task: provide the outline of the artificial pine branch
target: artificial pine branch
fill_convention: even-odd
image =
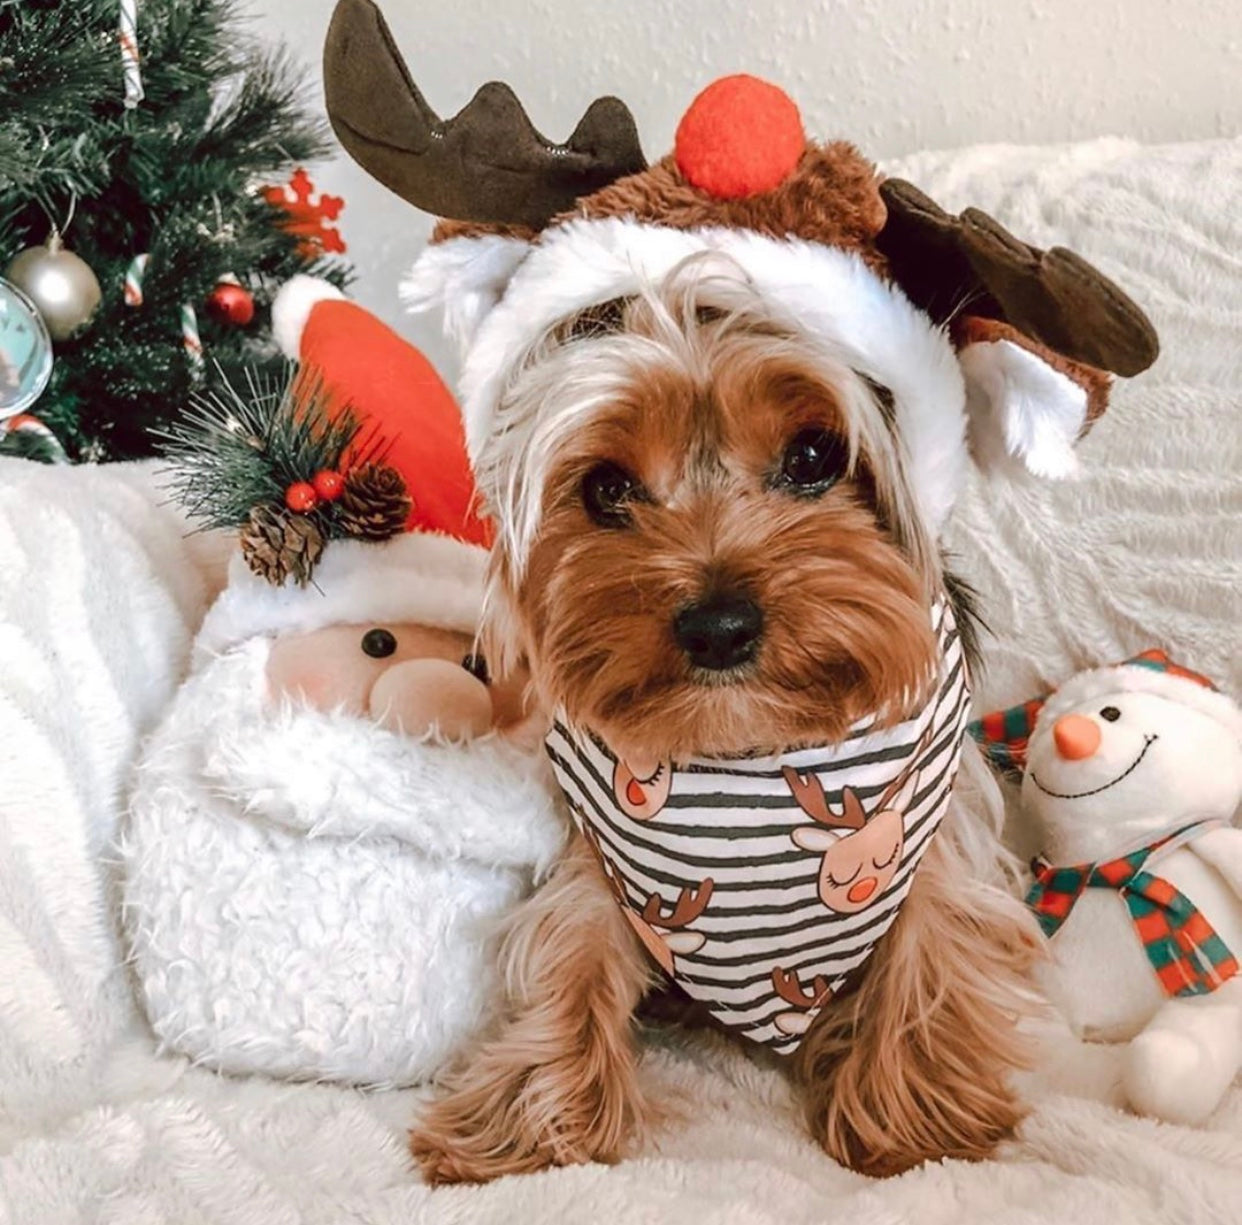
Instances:
[[[351,411],[329,411],[329,398],[322,384],[297,375],[290,365],[280,378],[250,372],[244,392],[226,380],[212,391],[195,395],[182,418],[160,433],[170,465],[169,485],[190,516],[205,527],[234,529],[245,526],[256,506],[283,507],[286,492],[291,485],[312,480],[316,473],[373,457],[376,449],[360,440],[359,422]],[[325,503],[312,512],[325,539],[335,538],[333,507]]]
[[[278,224],[284,218],[261,198],[259,186],[286,182],[295,167],[328,151],[325,125],[299,101],[301,72],[280,51],[259,51],[243,36],[244,18],[234,0],[143,0],[137,11],[145,99],[127,110],[117,38],[118,0],[0,0],[0,273],[21,249],[44,242],[52,225],[74,212],[64,243],[92,267],[104,293],[100,310],[85,333],[58,346],[51,382],[32,411],[54,430],[73,459],[124,459],[153,454],[158,434],[174,423],[200,383],[183,350],[179,310],[184,301],[195,306],[206,353],[229,378],[252,366],[278,374],[281,362],[269,335],[269,307],[275,291],[292,275],[305,271],[343,285],[349,276],[343,263],[318,257]],[[246,328],[213,321],[205,300],[225,274],[236,275],[256,299],[256,319]],[[125,306],[122,282],[132,258],[149,253],[141,308]]]

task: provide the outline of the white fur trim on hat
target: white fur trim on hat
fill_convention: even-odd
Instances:
[[[400,298],[411,312],[442,309],[444,330],[459,346],[464,355],[481,323],[498,303],[515,271],[532,249],[529,241],[497,235],[450,240],[428,247],[400,287]]]
[[[345,300],[345,294],[328,282],[316,277],[300,274],[293,277],[280,288],[273,300],[271,310],[272,334],[283,355],[296,361],[300,356],[301,337],[314,306],[324,300]]]
[[[251,573],[239,551],[231,559],[227,586],[207,615],[195,645],[197,659],[223,651],[247,639],[286,631],[306,632],[338,624],[416,622],[427,626],[474,633],[480,614],[488,550],[446,536],[412,531],[380,544],[349,540],[329,542],[314,572],[312,583],[300,588],[291,582],[278,587]]]
[[[1225,693],[1211,689],[1191,679],[1137,664],[1124,663],[1089,670],[1075,675],[1050,696],[1039,711],[1032,733],[1081,704],[1129,692],[1148,692],[1202,713],[1220,723],[1242,745],[1242,708]]]
[[[851,252],[795,238],[776,239],[743,229],[717,227],[688,231],[645,224],[630,218],[568,221],[544,232],[512,274],[502,297],[479,326],[466,352],[461,387],[468,445],[476,464],[483,446],[497,430],[496,410],[506,385],[531,344],[552,325],[584,308],[655,285],[686,258],[703,251],[718,251],[734,259],[763,298],[782,308],[793,324],[828,340],[858,372],[882,383],[893,392],[897,426],[908,452],[911,483],[927,521],[933,530],[941,526],[961,487],[966,463],[964,382],[956,355],[944,330]],[[468,258],[478,239],[458,238],[429,249],[416,265],[410,283],[422,287],[409,299],[424,307],[436,302],[428,286],[438,281],[448,300],[455,286],[442,270]]]
[[[1083,387],[1028,350],[1004,339],[970,344],[961,350],[959,358],[966,380],[972,444],[976,459],[982,467],[1002,468],[1006,458],[1016,459],[1035,475],[1054,479],[1072,476],[1079,470],[1074,446],[1086,423],[1089,396]]]

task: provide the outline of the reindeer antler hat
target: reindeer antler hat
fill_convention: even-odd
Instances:
[[[550,327],[581,310],[636,292],[697,251],[729,255],[764,298],[783,306],[799,326],[827,338],[863,374],[889,389],[915,492],[932,529],[940,526],[960,487],[966,456],[967,417],[974,451],[984,464],[1017,459],[1039,475],[1060,476],[1074,469],[1073,444],[1105,407],[1111,374],[1135,375],[1155,361],[1158,340],[1147,318],[1115,284],[1067,249],[1034,249],[976,209],[952,217],[906,181],[884,177],[848,143],[807,140],[796,106],[778,88],[744,75],[719,79],[696,98],[679,125],[674,153],[648,166],[629,110],[615,97],[596,100],[564,145],[538,134],[510,88],[487,83],[454,119],[440,120],[415,85],[373,0],[339,0],[326,41],[324,71],[329,116],[344,146],[376,178],[410,202],[443,218],[406,286],[407,301],[417,309],[438,305],[465,348],[461,391],[469,445],[486,490],[490,445],[503,434],[509,449],[539,424],[496,421],[502,390],[533,342]]]

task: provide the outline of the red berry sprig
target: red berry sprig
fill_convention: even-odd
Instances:
[[[290,485],[285,492],[285,503],[289,510],[299,514],[306,514],[315,509],[319,502],[319,496],[313,484],[301,480]]]
[[[319,499],[325,502],[331,502],[340,497],[344,490],[345,484],[345,479],[342,473],[334,470],[321,470],[312,479],[313,489]]]

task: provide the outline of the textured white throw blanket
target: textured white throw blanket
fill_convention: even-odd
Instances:
[[[1236,1088],[1202,1131],[1156,1125],[1116,1110],[1115,1051],[1083,1047],[1050,1029],[1045,1057],[1027,1084],[1037,1106],[1018,1139],[993,1162],[929,1166],[887,1183],[870,1182],[830,1163],[804,1135],[782,1080],[714,1037],[666,1036],[644,1063],[655,1092],[686,1107],[652,1153],[617,1167],[579,1167],[472,1188],[427,1191],[408,1170],[403,1145],[416,1097],[221,1077],[154,1055],[114,942],[115,899],[100,868],[135,750],[170,698],[213,581],[209,540],[181,541],[179,523],[156,503],[146,472],[54,470],[0,460],[0,1225],[292,1225],[299,1223],[667,1222],[884,1225],[1069,1220],[1126,1223],[1235,1222],[1242,1218],[1242,1089]],[[993,632],[981,701],[1013,702],[1083,666],[1159,644],[1239,694],[1242,677],[1242,141],[1147,149],[1111,140],[1053,150],[990,148],[912,158],[896,168],[953,209],[975,203],[1028,239],[1072,245],[1119,279],[1155,316],[1165,353],[1150,374],[1118,390],[1112,409],[1081,448],[1086,473],[1070,486],[971,487],[950,533],[964,572],[979,587]]]

